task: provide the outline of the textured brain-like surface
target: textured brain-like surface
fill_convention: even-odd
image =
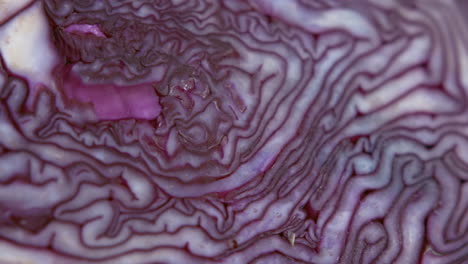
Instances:
[[[234,264],[257,263],[354,263],[453,264],[468,262],[468,74],[468,25],[465,16],[468,10],[463,2],[426,0],[412,1],[224,0],[120,1],[47,0],[0,2],[0,68],[0,263],[135,263],[217,263]]]

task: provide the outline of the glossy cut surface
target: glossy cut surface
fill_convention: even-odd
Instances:
[[[298,263],[325,264],[459,264],[468,262],[468,74],[468,26],[465,14],[468,9],[463,1],[331,0],[166,0],[93,0],[0,1],[0,263],[81,264],[141,264],[156,263],[179,264],[275,264]]]

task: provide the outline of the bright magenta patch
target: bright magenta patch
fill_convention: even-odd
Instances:
[[[74,24],[72,25],[71,25],[66,28],[65,29],[66,32],[75,33],[91,34],[100,37],[105,37],[104,33],[101,30],[97,25],[81,24]]]
[[[68,98],[77,100],[84,103],[92,103],[96,114],[99,119],[104,120],[132,119],[130,118],[149,120],[155,119],[161,113],[161,107],[159,103],[159,98],[150,84],[146,84],[127,86],[121,86],[110,84],[85,84],[75,76],[69,74],[65,81],[65,91]]]

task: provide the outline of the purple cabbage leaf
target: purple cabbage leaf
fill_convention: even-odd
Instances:
[[[443,264],[468,263],[468,66],[467,7],[464,1],[338,0],[174,0],[168,1],[146,0],[60,0],[26,1],[0,0],[0,263],[131,264],[164,263],[281,264],[285,263],[346,264],[362,263]]]

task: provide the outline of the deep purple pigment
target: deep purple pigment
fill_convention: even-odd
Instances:
[[[13,0],[0,5],[0,263],[113,264],[215,264],[284,264],[288,263],[341,264],[468,264],[468,31],[467,8],[463,1],[417,0],[332,1],[308,0],[222,0],[122,1],[46,0],[28,2],[15,9]],[[44,22],[36,37],[26,49],[10,45],[20,31],[9,30],[26,16],[37,15]],[[31,58],[22,63],[19,58],[23,52]]]

